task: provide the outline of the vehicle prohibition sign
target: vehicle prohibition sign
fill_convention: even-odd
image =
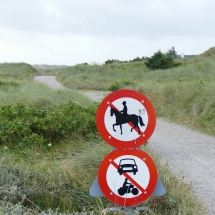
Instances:
[[[108,154],[104,159],[101,164],[98,173],[98,180],[100,188],[104,195],[111,201],[116,204],[123,206],[130,206],[137,205],[148,199],[151,195],[155,189],[158,179],[158,175],[156,167],[151,157],[146,153],[139,149],[131,149],[129,150],[117,149]]]
[[[112,146],[116,148],[134,148],[139,146],[145,143],[151,136],[154,131],[156,123],[156,114],[154,108],[152,104],[147,97],[139,92],[132,90],[125,89],[116,91],[106,96],[99,106],[97,111],[96,120],[97,128],[100,134],[105,141]]]

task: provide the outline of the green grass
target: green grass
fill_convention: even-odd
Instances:
[[[183,82],[171,81],[173,82],[161,83],[149,83],[149,82],[144,85],[138,85],[137,90],[143,93],[149,97],[156,109],[157,116],[166,118],[178,123],[186,125],[194,129],[211,135],[215,135],[215,114],[214,110],[215,106],[215,98],[213,94],[215,90],[215,83],[211,81],[212,82],[204,82],[200,81],[196,82]]]
[[[138,90],[147,96],[152,102],[155,107],[157,115],[212,135],[215,135],[215,117],[214,113],[215,103],[213,92],[215,92],[214,85],[215,76],[214,49],[211,49],[202,55],[178,61],[183,65],[173,69],[151,71],[145,67],[144,62],[126,63],[116,63],[108,66],[84,65],[39,71],[34,70],[31,66],[23,64],[1,64],[0,71],[0,94],[1,106],[21,104],[30,105],[50,111],[57,105],[64,105],[71,100],[79,105],[89,108],[92,103],[76,90],[105,90],[127,88]],[[87,136],[76,133],[76,135],[67,134],[67,138],[62,137],[50,143],[46,141],[43,146],[27,144],[23,147],[15,149],[6,144],[0,146],[0,193],[6,191],[11,194],[11,198],[7,197],[6,201],[1,203],[0,214],[11,213],[16,210],[16,215],[20,215],[31,209],[32,214],[42,214],[37,206],[48,214],[56,215],[60,212],[67,214],[75,212],[83,212],[83,208],[88,211],[94,211],[94,214],[105,214],[109,208],[118,206],[111,203],[104,197],[99,198],[91,197],[88,192],[91,185],[97,175],[97,171],[102,159],[111,151],[111,147],[105,143],[94,132]],[[153,157],[159,171],[159,177],[166,190],[166,195],[159,197],[153,197],[140,205],[149,207],[148,215],[176,215],[180,214],[201,215],[206,214],[203,206],[192,192],[191,185],[184,183],[182,178],[176,178],[170,171],[167,165],[161,161],[158,156],[149,151],[146,145],[142,148]],[[33,75],[38,73],[46,75],[57,75],[57,79],[65,85],[69,90],[53,90],[43,85],[32,81]],[[16,186],[16,191],[13,190],[12,186]],[[36,206],[29,201],[33,202]]]
[[[97,171],[102,160],[112,149],[109,145],[100,141],[96,143],[88,141],[87,142],[83,139],[78,139],[78,141],[73,140],[61,142],[59,146],[51,146],[50,151],[45,153],[44,151],[38,152],[32,156],[34,151],[29,151],[29,156],[21,156],[19,153],[12,156],[10,151],[6,151],[1,155],[0,164],[1,173],[0,187],[4,187],[4,189],[11,189],[12,186],[17,185],[17,189],[13,194],[14,201],[19,201],[24,194],[26,196],[43,211],[47,211],[47,207],[55,210],[59,206],[59,211],[82,212],[84,206],[87,211],[94,211],[94,214],[101,214],[112,207],[117,207],[117,205],[111,203],[104,197],[91,197],[89,194],[89,189],[97,175]],[[152,156],[157,166],[159,173],[159,177],[163,184],[166,190],[166,195],[159,197],[154,197],[150,198],[139,206],[146,206],[150,209],[146,214],[155,215],[165,215],[190,214],[201,215],[206,214],[201,204],[192,193],[191,186],[184,183],[182,178],[177,178],[171,173],[166,164],[161,162],[158,156],[151,153],[145,145],[141,148]],[[35,207],[25,198],[22,203],[25,207],[30,208],[35,210]]]
[[[199,56],[192,57],[187,59],[177,59],[182,65],[178,67],[164,70],[149,70],[144,64],[144,62],[126,63],[117,63],[106,66],[90,65],[79,65],[72,67],[68,67],[60,69],[46,71],[46,74],[53,74],[57,75],[57,79],[67,87],[73,89],[102,90],[115,90],[125,88],[133,89],[141,92],[147,96],[152,102],[154,104],[157,115],[161,117],[164,117],[175,122],[186,125],[193,129],[212,135],[215,133],[215,123],[214,116],[215,98],[213,94],[215,86],[215,48],[213,48]]]
[[[69,101],[73,101],[84,106],[87,106],[91,104],[90,100],[84,96],[76,90],[54,90],[41,83],[33,82],[32,80],[27,82],[26,81],[14,82],[3,82],[2,87],[0,82],[0,102],[1,100],[0,106],[13,104],[15,103],[32,104],[41,107],[57,105],[61,103],[65,103]]]
[[[37,72],[31,65],[23,63],[1,63],[0,66],[0,78],[2,79],[18,81],[19,80],[28,80],[33,78]]]

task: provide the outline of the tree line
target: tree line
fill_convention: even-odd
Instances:
[[[178,66],[182,64],[174,61],[177,57],[177,53],[174,47],[171,47],[166,53],[162,53],[160,50],[157,52],[151,57],[144,57],[140,58],[138,57],[128,61],[121,61],[114,59],[105,61],[105,65],[113,64],[113,63],[138,62],[142,61],[148,68],[153,70],[158,69],[165,69]]]

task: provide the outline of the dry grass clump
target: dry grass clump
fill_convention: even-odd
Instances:
[[[59,211],[81,211],[84,204],[87,207],[91,207],[93,201],[86,193],[86,192],[80,189],[76,186],[76,182],[64,172],[57,166],[53,166],[46,171],[43,171],[44,165],[41,165],[40,168],[32,165],[27,165],[26,162],[19,160],[19,162],[15,161],[10,154],[2,156],[0,160],[0,169],[1,173],[0,178],[0,200],[4,202],[4,201],[9,202],[14,205],[20,204],[20,201],[23,207],[28,208],[35,210],[44,211],[50,208],[54,209],[59,208]]]

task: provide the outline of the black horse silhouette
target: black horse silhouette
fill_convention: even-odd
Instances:
[[[131,128],[131,133],[133,129],[137,127],[138,129],[138,134],[140,134],[140,129],[138,125],[138,121],[140,124],[140,126],[145,126],[141,117],[134,114],[128,115],[126,117],[117,110],[113,108],[111,108],[110,113],[110,114],[112,117],[114,113],[116,118],[116,122],[117,123],[113,124],[113,130],[116,131],[114,127],[116,125],[120,125],[121,135],[122,133],[122,124],[124,124],[130,122],[132,123],[134,127]]]

